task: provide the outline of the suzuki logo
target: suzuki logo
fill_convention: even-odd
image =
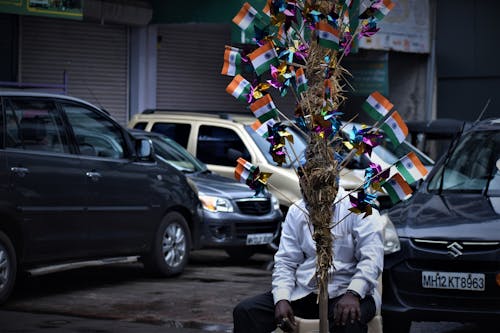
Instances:
[[[453,243],[447,246],[448,250],[448,255],[449,255],[454,258],[455,258],[462,255],[463,254],[461,251],[463,248],[464,247],[459,244],[460,243],[454,242]]]

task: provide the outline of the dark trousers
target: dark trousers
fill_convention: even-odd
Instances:
[[[234,333],[269,333],[276,329],[274,300],[271,291],[243,300],[233,310]],[[329,331],[332,333],[367,333],[367,323],[375,316],[376,310],[375,303],[372,296],[368,296],[360,301],[361,311],[361,320],[351,324],[349,320],[345,326],[334,326],[333,310],[336,303],[340,297],[329,300],[328,312],[329,316]],[[319,307],[316,302],[317,298],[317,294],[311,294],[301,299],[291,302],[292,307],[295,316],[307,319],[315,319],[319,318]]]

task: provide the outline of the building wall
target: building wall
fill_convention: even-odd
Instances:
[[[18,28],[17,20],[17,16],[15,15],[0,13],[0,50],[2,50],[0,53],[0,81],[15,81],[17,73],[17,26]]]
[[[125,25],[105,24],[31,16],[20,16],[22,38],[20,44],[19,69],[19,81],[24,83],[45,84],[62,84],[64,72],[67,77],[67,94],[73,96],[81,98],[102,107],[108,111],[122,124],[126,124],[128,120],[128,31]]]
[[[500,62],[498,57],[499,47],[497,43],[500,31],[500,27],[497,23],[500,2],[496,0],[437,0],[436,39],[437,96],[437,118],[454,118],[462,120],[476,120],[489,100],[489,105],[482,118],[500,116],[500,100],[499,96],[500,82]]]

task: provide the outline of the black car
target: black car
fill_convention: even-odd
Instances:
[[[188,261],[189,251],[200,246],[202,208],[196,192],[180,171],[156,161],[151,142],[147,139],[136,139],[104,111],[83,100],[62,95],[26,92],[0,91],[0,303],[5,302],[12,290],[18,271],[32,272],[44,267],[111,258],[138,256],[148,269],[157,274],[167,276],[181,273]]]
[[[408,332],[412,321],[442,321],[496,323],[500,320],[500,146],[500,119],[490,119],[477,123],[463,133],[445,156],[441,158],[427,178],[409,200],[400,203],[387,211],[389,219],[395,225],[395,232],[385,233],[390,239],[391,249],[387,248],[383,276],[383,300],[382,311],[385,332]]]
[[[268,191],[256,194],[256,190],[251,190],[247,185],[230,178],[221,176],[209,170],[205,164],[193,156],[183,147],[166,136],[158,133],[131,129],[130,131],[137,137],[146,137],[151,139],[158,159],[173,166],[184,173],[196,186],[198,190],[198,195],[203,207],[203,227],[201,237],[202,246],[223,248],[233,258],[241,260],[247,259],[256,252],[272,250],[272,243],[278,237],[283,215],[280,208],[278,199]]]

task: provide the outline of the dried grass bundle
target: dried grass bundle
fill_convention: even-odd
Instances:
[[[328,272],[333,263],[333,244],[334,240],[331,232],[333,212],[333,204],[338,192],[340,166],[334,155],[341,147],[341,138],[337,132],[332,140],[324,137],[313,129],[319,126],[331,127],[331,124],[326,124],[321,112],[334,111],[345,101],[343,83],[348,72],[339,65],[336,52],[320,47],[316,42],[311,42],[309,53],[305,68],[306,75],[309,83],[309,89],[303,93],[299,104],[305,118],[309,120],[310,133],[306,155],[306,163],[302,168],[303,176],[300,180],[301,189],[307,205],[310,221],[314,228],[313,237],[316,244],[317,263],[316,268],[316,276],[319,289],[320,326],[322,333],[326,331],[327,324],[328,292]],[[329,89],[330,103],[325,105],[325,89]],[[328,85],[325,84],[325,76],[330,81]],[[330,75],[325,75],[326,71]]]

